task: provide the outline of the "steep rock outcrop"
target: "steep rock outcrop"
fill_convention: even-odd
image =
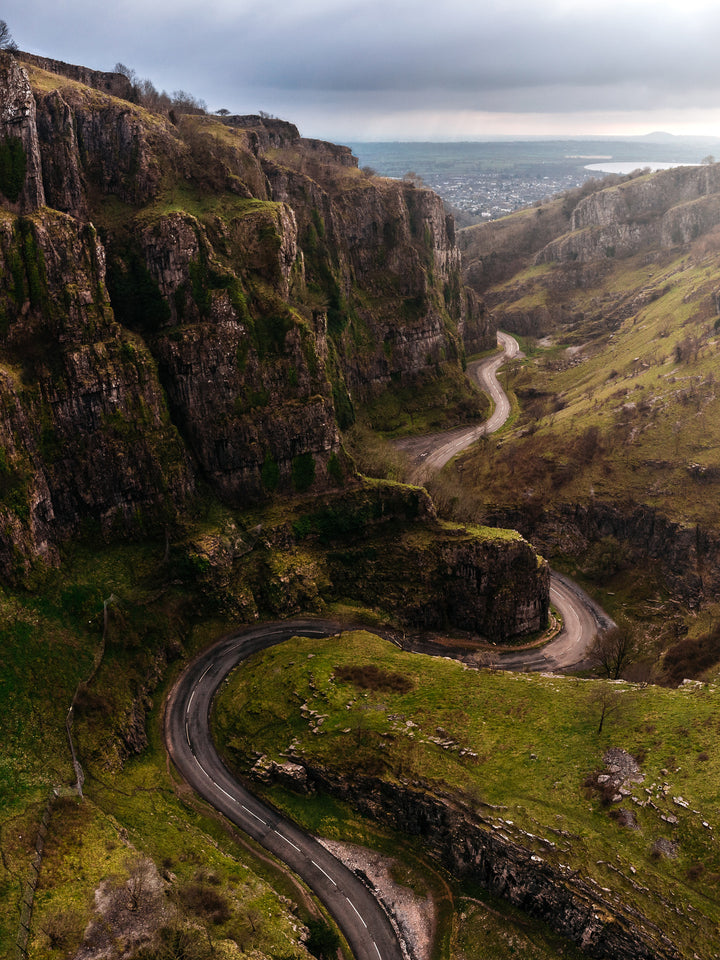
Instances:
[[[76,65],[22,51],[16,51],[15,56],[24,63],[31,64],[49,73],[65,77],[86,86],[92,87],[117,98],[131,99],[133,95],[132,83],[126,75],[121,73],[94,70],[80,65]]]
[[[596,192],[580,201],[572,212],[569,232],[552,241],[537,254],[536,263],[577,260],[583,262],[610,257],[627,257],[651,247],[667,248],[686,243],[711,229],[720,222],[720,165],[714,164],[691,168],[677,168],[634,179]]]
[[[0,149],[4,151],[3,174],[0,191],[7,202],[17,211],[25,212],[33,210],[45,203],[40,155],[36,122],[36,104],[27,74],[11,54],[0,50]]]
[[[159,338],[156,349],[161,365],[161,373],[175,419],[207,478],[222,497],[238,506],[277,490],[304,490],[313,484],[318,488],[326,484],[329,459],[341,449],[328,382],[311,374],[304,348],[314,357],[312,340],[295,327],[283,337],[282,352],[272,364],[262,363],[250,342],[247,329],[230,316],[212,328],[205,325],[184,328],[177,336]],[[304,457],[312,477],[307,485],[296,476]],[[228,301],[223,305],[229,315],[232,309]]]
[[[142,341],[124,334],[113,320],[104,283],[104,252],[93,229],[61,213],[44,210],[25,220],[3,219],[0,232],[0,256],[13,268],[0,279],[0,363],[3,416],[2,449],[5,494],[1,508],[0,556],[7,570],[15,570],[34,557],[53,558],[52,543],[71,534],[90,517],[105,531],[136,528],[139,515],[149,523],[167,521],[192,490],[193,482],[185,453],[169,418],[155,363]]]
[[[315,509],[308,517],[308,534],[315,532],[326,546],[333,599],[356,595],[369,604],[382,604],[391,609],[409,626],[427,629],[456,628],[476,633],[495,641],[507,641],[516,636],[546,627],[549,605],[549,567],[518,534],[479,528],[468,528],[438,523],[407,525],[407,520],[422,519],[427,496],[421,488],[406,488],[415,492],[417,517],[405,515],[395,508],[377,514],[378,503],[368,501],[367,490]]]
[[[558,504],[552,509],[530,516],[519,510],[497,511],[492,516],[492,522],[516,526],[551,556],[556,552],[583,557],[592,545],[610,537],[626,545],[630,553],[627,561],[641,565],[651,562],[661,575],[670,594],[691,608],[698,608],[705,599],[715,597],[720,589],[720,541],[711,531],[700,526],[673,521],[655,509],[641,504],[614,504],[592,499],[590,503]]]
[[[635,908],[606,893],[560,862],[552,844],[534,839],[534,846],[522,845],[522,835],[515,841],[505,831],[514,832],[514,824],[493,818],[463,797],[442,793],[428,783],[394,782],[357,773],[349,779],[325,767],[312,766],[293,756],[304,769],[302,779],[308,788],[317,788],[352,804],[355,810],[421,839],[428,849],[457,878],[471,878],[568,938],[590,957],[606,960],[681,960],[681,954],[664,931],[639,914]]]
[[[315,180],[307,180],[304,160],[292,167],[265,160],[264,165],[274,199],[285,201],[294,209],[298,226],[298,244],[303,253],[307,283],[312,289],[324,282],[330,293],[330,328],[336,338],[344,377],[354,397],[362,401],[380,393],[391,381],[409,382],[447,360],[457,363],[462,352],[486,349],[494,344],[494,326],[476,297],[462,288],[459,256],[452,221],[447,218],[440,200],[432,191],[416,188],[413,184],[366,177],[357,172],[350,179],[314,165]]]
[[[42,170],[47,188],[47,204],[84,219],[91,212],[88,203],[88,191],[116,197],[127,204],[142,205],[157,198],[164,173],[180,171],[181,176],[188,172],[188,153],[171,124],[124,100],[113,97],[82,85],[58,79],[58,88],[47,91],[40,85],[32,104],[37,103],[37,124],[32,124],[39,134]],[[30,69],[31,80],[36,76]]]
[[[76,128],[73,113],[59,91],[51,91],[41,101],[41,109],[38,115],[37,124],[42,161],[44,190],[48,205],[82,220],[87,220],[89,216],[85,185],[82,174]]]

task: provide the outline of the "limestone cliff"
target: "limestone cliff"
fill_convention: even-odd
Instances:
[[[561,862],[561,843],[545,840],[516,828],[515,824],[468,798],[439,790],[430,783],[410,783],[403,777],[399,782],[355,773],[350,778],[314,763],[300,762],[294,768],[296,776],[291,786],[322,791],[350,802],[357,811],[421,839],[429,850],[455,877],[473,880],[545,923],[575,943],[586,956],[608,960],[680,960],[681,954],[666,932],[643,916],[632,903],[623,903],[618,896],[593,884]],[[277,781],[283,782],[284,767],[279,767]]]
[[[460,232],[464,280],[484,301],[499,325],[523,335],[542,337],[560,327],[568,329],[590,318],[587,303],[582,303],[584,290],[600,287],[621,260],[639,255],[648,257],[648,262],[659,262],[687,251],[693,244],[714,248],[714,233],[720,223],[720,163],[649,173],[640,171],[623,177],[614,176],[592,182],[539,206],[524,210],[498,221],[471,227]],[[592,312],[611,326],[641,307],[638,297],[657,296],[651,292],[612,285]]]
[[[341,430],[353,423],[354,407],[394,384],[408,385],[461,365],[465,352],[492,345],[495,333],[478,297],[463,286],[453,223],[432,191],[364,174],[347,148],[302,138],[291,123],[259,117],[162,116],[133,103],[125,79],[35,57],[0,53],[0,88],[4,109],[0,131],[0,228],[0,354],[2,473],[0,564],[6,572],[22,571],[35,556],[52,559],[61,541],[93,523],[101,535],[139,533],[175,523],[201,489],[234,508],[278,495],[353,489],[354,468],[341,447]],[[395,574],[399,593],[386,601],[410,622],[436,626],[450,623],[502,638],[543,625],[547,611],[547,573],[527,544],[498,542],[461,531],[405,534],[402,545],[395,544],[390,514],[381,533],[391,559],[399,550],[421,557],[422,576],[411,586]],[[370,601],[392,586],[393,574],[362,558],[341,560],[338,550],[329,566],[334,594],[361,594]],[[514,571],[524,582],[521,600],[502,591]],[[444,585],[445,600],[437,606],[438,583]],[[261,599],[255,609],[277,608]]]
[[[543,248],[536,256],[537,263],[574,260],[585,262],[604,257],[626,257],[650,248],[668,248],[686,243],[709,231],[720,222],[720,164],[686,168],[682,167],[634,178],[620,184],[596,192],[580,201],[572,212],[569,231]]]

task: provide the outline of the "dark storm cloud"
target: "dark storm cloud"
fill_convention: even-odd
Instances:
[[[720,23],[720,10],[704,3],[662,4],[637,0],[628,3],[534,2],[515,0],[490,9],[476,1],[452,0],[441,5],[401,0],[303,0],[244,2],[119,2],[102,6],[86,0],[72,4],[34,0],[9,0],[1,13],[22,48],[109,70],[119,59],[167,90],[186,89],[215,105],[244,110],[267,104],[324,104],[324,109],[496,111],[521,113],[648,109],[686,105],[713,106],[720,101],[720,71],[714,46]]]

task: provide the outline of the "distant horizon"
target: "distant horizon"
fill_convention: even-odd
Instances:
[[[665,140],[679,141],[683,140],[699,142],[720,143],[720,135],[698,134],[674,134],[661,131],[645,134],[497,134],[482,136],[458,136],[429,138],[425,136],[393,138],[365,137],[353,137],[347,139],[347,143],[375,143],[379,144],[408,143],[427,144],[454,143],[458,144],[465,143],[569,141],[642,141],[660,143]]]

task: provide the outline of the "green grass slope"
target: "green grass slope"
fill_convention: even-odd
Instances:
[[[718,692],[715,686],[695,685],[676,690],[552,677],[466,670],[460,664],[403,653],[368,633],[355,633],[320,641],[299,639],[268,651],[240,667],[220,696],[214,718],[217,739],[232,765],[243,773],[291,758],[349,776],[374,774],[397,784],[422,783],[427,791],[460,796],[511,839],[552,863],[563,863],[660,926],[687,956],[711,956],[716,948],[720,903],[716,889],[720,872],[720,848],[716,839],[718,763],[713,746],[718,734]],[[611,802],[596,776],[606,769],[605,756],[613,747],[634,756],[639,766],[637,782],[627,782],[622,802]],[[294,813],[317,829],[333,829],[333,814],[324,797],[309,797],[291,805]],[[465,956],[485,956],[480,943]]]

